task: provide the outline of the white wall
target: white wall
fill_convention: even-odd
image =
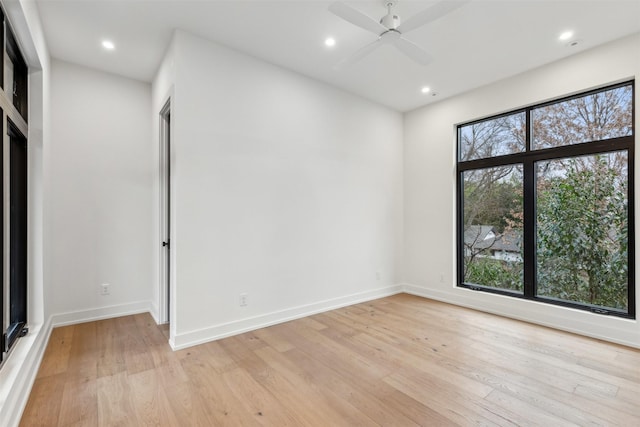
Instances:
[[[151,198],[152,180],[149,147],[151,132],[149,125],[151,93],[151,85],[59,61],[53,59],[51,78],[51,106],[52,112],[51,135],[47,160],[48,200],[48,272],[48,308],[56,317],[55,324],[148,309],[152,297]],[[100,296],[101,283],[110,283],[111,296]]]
[[[173,300],[176,312],[172,322],[172,345],[181,347],[321,310],[395,292],[402,253],[402,116],[398,113],[224,47],[178,31],[174,48],[176,101],[172,113],[173,139],[173,243],[175,268]],[[248,307],[239,307],[239,293],[248,293]]]
[[[464,122],[614,82],[622,81],[640,75],[640,35],[636,35],[573,56],[563,60],[406,114],[404,122],[405,140],[404,162],[405,190],[405,231],[404,235],[405,257],[405,281],[410,292],[454,303],[635,346],[640,347],[640,327],[637,321],[605,317],[591,313],[455,288],[455,125]],[[640,115],[636,113],[636,129],[640,129]],[[640,308],[640,292],[638,292],[636,306]],[[640,98],[636,85],[636,100]],[[636,197],[636,213],[639,206]]]

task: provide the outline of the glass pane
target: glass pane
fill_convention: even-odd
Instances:
[[[546,297],[627,311],[628,261],[628,153],[624,151],[612,153],[540,162],[536,165],[537,173],[537,295]]]
[[[540,149],[603,140],[619,137],[632,135],[632,85],[621,87],[545,106],[532,110],[532,149]]]
[[[464,216],[463,220],[464,236],[464,272],[463,283],[474,284],[519,292],[523,292],[522,227],[523,210],[522,195],[522,165],[512,165],[467,171],[463,172],[464,190]]]
[[[526,116],[524,112],[514,114],[484,121],[469,125],[463,126],[459,128],[459,151],[460,161],[465,161],[492,157],[520,152],[524,152],[526,147],[525,137],[526,135]]]
[[[17,43],[10,29],[6,26],[6,36],[7,40],[5,58],[5,69],[4,86],[6,94],[12,99],[13,104],[24,119],[27,120],[28,104],[27,106],[28,92],[28,68],[24,60]]]

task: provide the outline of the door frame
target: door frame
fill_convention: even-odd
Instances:
[[[170,323],[172,319],[170,307],[172,303],[172,257],[171,182],[171,145],[172,137],[171,114],[171,97],[168,97],[159,113],[159,231],[159,314],[159,319],[160,324]]]

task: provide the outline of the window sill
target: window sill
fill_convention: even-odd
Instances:
[[[30,330],[28,334],[17,341],[0,370],[0,418],[2,427],[17,426],[19,422],[44,353],[51,330],[51,324],[49,320],[44,324],[29,324]]]

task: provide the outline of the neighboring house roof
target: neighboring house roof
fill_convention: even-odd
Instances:
[[[464,239],[465,245],[479,250],[486,249],[520,253],[521,249],[522,233],[514,230],[508,230],[500,235],[496,234],[495,227],[488,225],[472,225],[465,228],[464,235]]]
[[[485,249],[490,247],[495,239],[496,236],[494,227],[489,225],[472,225],[466,227],[464,231],[464,242],[466,246],[470,246],[479,249]]]
[[[518,231],[512,230],[506,230],[503,234],[498,236],[495,240],[495,243],[491,246],[491,250],[499,250],[509,252],[515,252],[520,253],[521,251],[522,233]]]

